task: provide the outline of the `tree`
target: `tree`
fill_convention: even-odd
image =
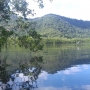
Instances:
[[[16,12],[20,14],[25,18],[26,18],[28,14],[30,14],[34,15],[33,10],[29,9],[28,6],[29,5],[27,1],[25,0],[0,0],[0,20],[3,20],[10,19],[10,15],[12,12],[15,13],[16,13]],[[43,0],[32,0],[34,1],[39,4],[37,5],[41,8],[45,7],[44,6]],[[49,0],[51,1],[53,0]]]
[[[10,8],[9,4],[10,0],[0,0],[0,22],[3,20],[11,19],[9,17],[10,12]]]
[[[9,31],[7,30],[2,26],[0,26],[0,50],[1,52],[1,48],[4,44],[5,45],[7,50],[7,41],[8,37],[10,37],[13,33],[13,31]]]
[[[27,1],[25,0],[0,0],[0,26],[4,26],[2,25],[1,24],[2,21],[6,21],[10,20],[10,15],[14,14],[15,13],[21,14],[20,15],[24,18],[22,19],[26,19],[28,17],[26,16],[30,14],[34,15],[35,13],[34,14],[33,10],[29,9],[28,6],[29,5]],[[37,4],[38,2],[39,7],[42,8],[44,7],[43,0],[32,0],[35,1]],[[49,0],[51,1],[53,0]]]
[[[24,18],[28,17],[26,16],[30,14],[34,15],[34,13],[35,15],[34,10],[29,9],[28,6],[29,5],[27,1],[25,0],[12,0],[13,8],[15,11],[16,12],[20,13]],[[43,8],[44,7],[44,3],[43,0],[31,0],[33,1],[37,3],[38,3],[39,8]],[[51,2],[53,0],[48,0]]]
[[[31,52],[32,51],[35,52],[39,50],[42,50],[43,48],[43,44],[41,42],[42,38],[41,40],[41,35],[39,33],[38,35],[36,31],[30,31],[28,36],[24,35],[24,36],[19,37],[19,46],[24,46],[25,48],[29,48]]]
[[[43,46],[43,44],[41,42],[42,38],[41,40],[41,35],[36,32],[35,29],[35,22],[28,22],[26,19],[26,21],[21,18],[20,18],[15,22],[17,22],[16,29],[18,29],[18,27],[21,33],[17,33],[18,37],[19,43],[18,43],[20,47],[22,46],[26,48],[27,48],[31,49],[29,50],[35,52],[39,50],[42,50]],[[24,32],[24,33],[23,34],[23,32]]]
[[[22,17],[22,19],[18,18],[20,19],[16,20],[17,25],[16,27],[17,31],[19,29],[21,29],[21,31],[19,31],[23,33],[27,28],[29,32],[30,30],[30,32],[29,36],[26,31],[26,34],[24,34],[20,35],[20,36],[17,34],[19,37],[19,41],[21,40],[22,43],[26,43],[25,42],[26,39],[27,43],[27,44],[31,44],[29,46],[30,50],[35,51],[37,51],[38,49],[35,50],[36,46],[40,49],[42,49],[43,44],[42,46],[40,43],[41,39],[39,34],[37,34],[37,33],[32,27],[32,22],[28,22],[27,19],[27,15],[31,14],[32,15],[36,14],[34,12],[34,10],[29,9],[28,6],[29,5],[27,1],[25,0],[0,0],[0,35],[1,33],[0,40],[0,51],[2,46],[2,45],[6,44],[6,49],[7,47],[7,39],[12,33],[11,31],[7,31],[7,30],[2,23],[2,22],[6,22],[4,23],[8,24],[8,22],[11,18],[11,15],[17,13],[21,15]],[[32,0],[34,1],[39,4],[37,5],[41,8],[45,7],[44,6],[43,0]],[[22,40],[21,38],[25,38],[24,42]],[[34,39],[29,39],[32,37]],[[25,44],[24,45],[26,48]],[[51,1],[53,0],[49,0]],[[32,31],[32,35],[31,33]],[[29,40],[31,41],[28,41]]]

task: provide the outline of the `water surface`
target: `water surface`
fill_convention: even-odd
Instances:
[[[21,63],[21,65],[24,65],[24,63],[28,63],[28,67],[29,65],[30,69],[35,68],[40,68],[39,71],[40,71],[37,76],[36,83],[37,84],[35,88],[32,89],[37,90],[90,90],[90,44],[88,43],[82,43],[80,44],[73,44],[55,45],[49,45],[45,46],[43,51],[41,53],[40,51],[37,53],[30,53],[30,51],[29,50],[13,51],[9,51],[7,52],[3,51],[0,55],[1,60],[3,60],[5,59],[8,64],[10,64],[11,65],[7,68],[7,72],[10,74],[12,74],[11,72],[15,71],[13,70],[18,70],[20,68],[20,64],[18,63]],[[34,57],[35,60],[35,56],[44,58],[43,59],[43,61],[40,59],[39,61],[35,61],[35,63],[31,64],[30,60]],[[27,68],[26,66],[25,68]]]

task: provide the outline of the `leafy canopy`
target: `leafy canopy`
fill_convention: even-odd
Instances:
[[[5,21],[6,24],[8,24],[8,22],[11,18],[11,15],[16,13],[22,15],[20,16],[24,17],[17,20],[16,21],[17,24],[16,27],[17,30],[20,29],[20,32],[24,32],[26,29],[30,29],[27,31],[29,31],[29,34],[26,33],[19,36],[18,34],[18,37],[19,41],[20,41],[22,46],[26,47],[27,44],[28,46],[30,49],[30,50],[35,51],[39,50],[37,49],[41,50],[43,46],[41,43],[40,45],[41,39],[40,37],[42,37],[38,34],[37,33],[34,29],[34,28],[31,27],[31,29],[30,27],[32,23],[33,22],[28,22],[26,21],[27,15],[32,14],[32,15],[36,14],[34,12],[34,10],[29,9],[28,6],[29,5],[27,1],[25,0],[0,0],[0,51],[1,49],[1,48],[5,43],[6,45],[7,39],[7,38],[11,36],[13,33],[12,31],[8,31],[4,26],[4,25],[1,24],[1,22]],[[43,0],[32,0],[34,1],[39,4],[37,5],[41,8],[45,7],[44,6]],[[31,38],[32,36],[32,40]]]

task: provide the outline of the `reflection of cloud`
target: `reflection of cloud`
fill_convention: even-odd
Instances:
[[[64,82],[65,81],[65,77],[62,77],[62,81]]]
[[[90,90],[90,85],[83,85],[81,88],[84,90]]]
[[[42,88],[38,88],[34,90],[73,90],[71,88],[65,87],[56,88],[54,87],[40,87]]]
[[[89,69],[90,67],[90,65],[82,64],[84,65],[77,65],[70,68],[65,69],[67,70],[59,71],[56,73],[60,74],[64,73],[62,74],[69,74],[67,75],[72,74],[85,70],[83,69]]]
[[[40,80],[41,79],[47,80],[48,73],[44,71],[42,71],[42,72],[39,76]]]
[[[72,88],[71,88],[64,86],[66,87],[59,87],[59,88],[51,86],[47,87],[40,87],[34,90],[90,90],[90,85],[84,85],[82,86],[76,86]]]
[[[61,71],[57,71],[58,74],[62,74]]]
[[[72,67],[67,70],[63,71],[64,74],[72,74],[78,72],[82,71],[81,70],[81,68],[77,67]]]
[[[89,66],[85,64],[81,66],[83,67],[81,68],[85,69],[89,69]]]

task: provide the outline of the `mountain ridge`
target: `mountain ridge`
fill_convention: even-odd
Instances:
[[[85,37],[85,38],[90,37],[89,35],[90,33],[90,21],[86,21],[74,19],[69,18],[61,16],[54,14],[49,14],[45,15],[41,17],[33,19],[33,21],[37,22],[36,27],[36,31],[42,35],[44,37],[61,37],[72,38],[76,38],[76,37],[80,38]]]
[[[36,18],[34,19],[38,19],[46,16],[52,15],[50,16],[55,16],[59,17],[64,20],[77,27],[80,27],[82,25],[84,26],[80,28],[89,29],[90,29],[90,21],[80,19],[79,21],[79,19],[71,18],[59,15],[50,13],[51,14],[47,14],[41,17]],[[70,20],[71,20],[71,21],[70,22]],[[75,24],[75,22],[76,22],[76,23]],[[76,25],[77,24],[79,25]],[[80,26],[80,24],[81,24],[81,25]],[[86,26],[88,27],[85,27]]]
[[[32,19],[28,19],[28,22],[34,22],[37,24],[33,26],[35,26],[35,30],[40,34],[41,34],[43,38],[90,38],[90,21],[86,21],[80,20],[69,18],[62,16],[54,14],[49,14],[45,15],[41,17]],[[18,18],[18,16],[14,15],[12,15],[11,20],[10,22],[9,20],[9,26],[4,26],[7,28],[14,31],[15,33],[16,31],[16,34],[20,33],[22,34],[23,32],[23,36],[26,32],[27,34],[29,29],[27,30],[26,28],[25,32],[20,31],[20,29],[14,29],[14,27],[16,24],[15,20],[19,19]]]

